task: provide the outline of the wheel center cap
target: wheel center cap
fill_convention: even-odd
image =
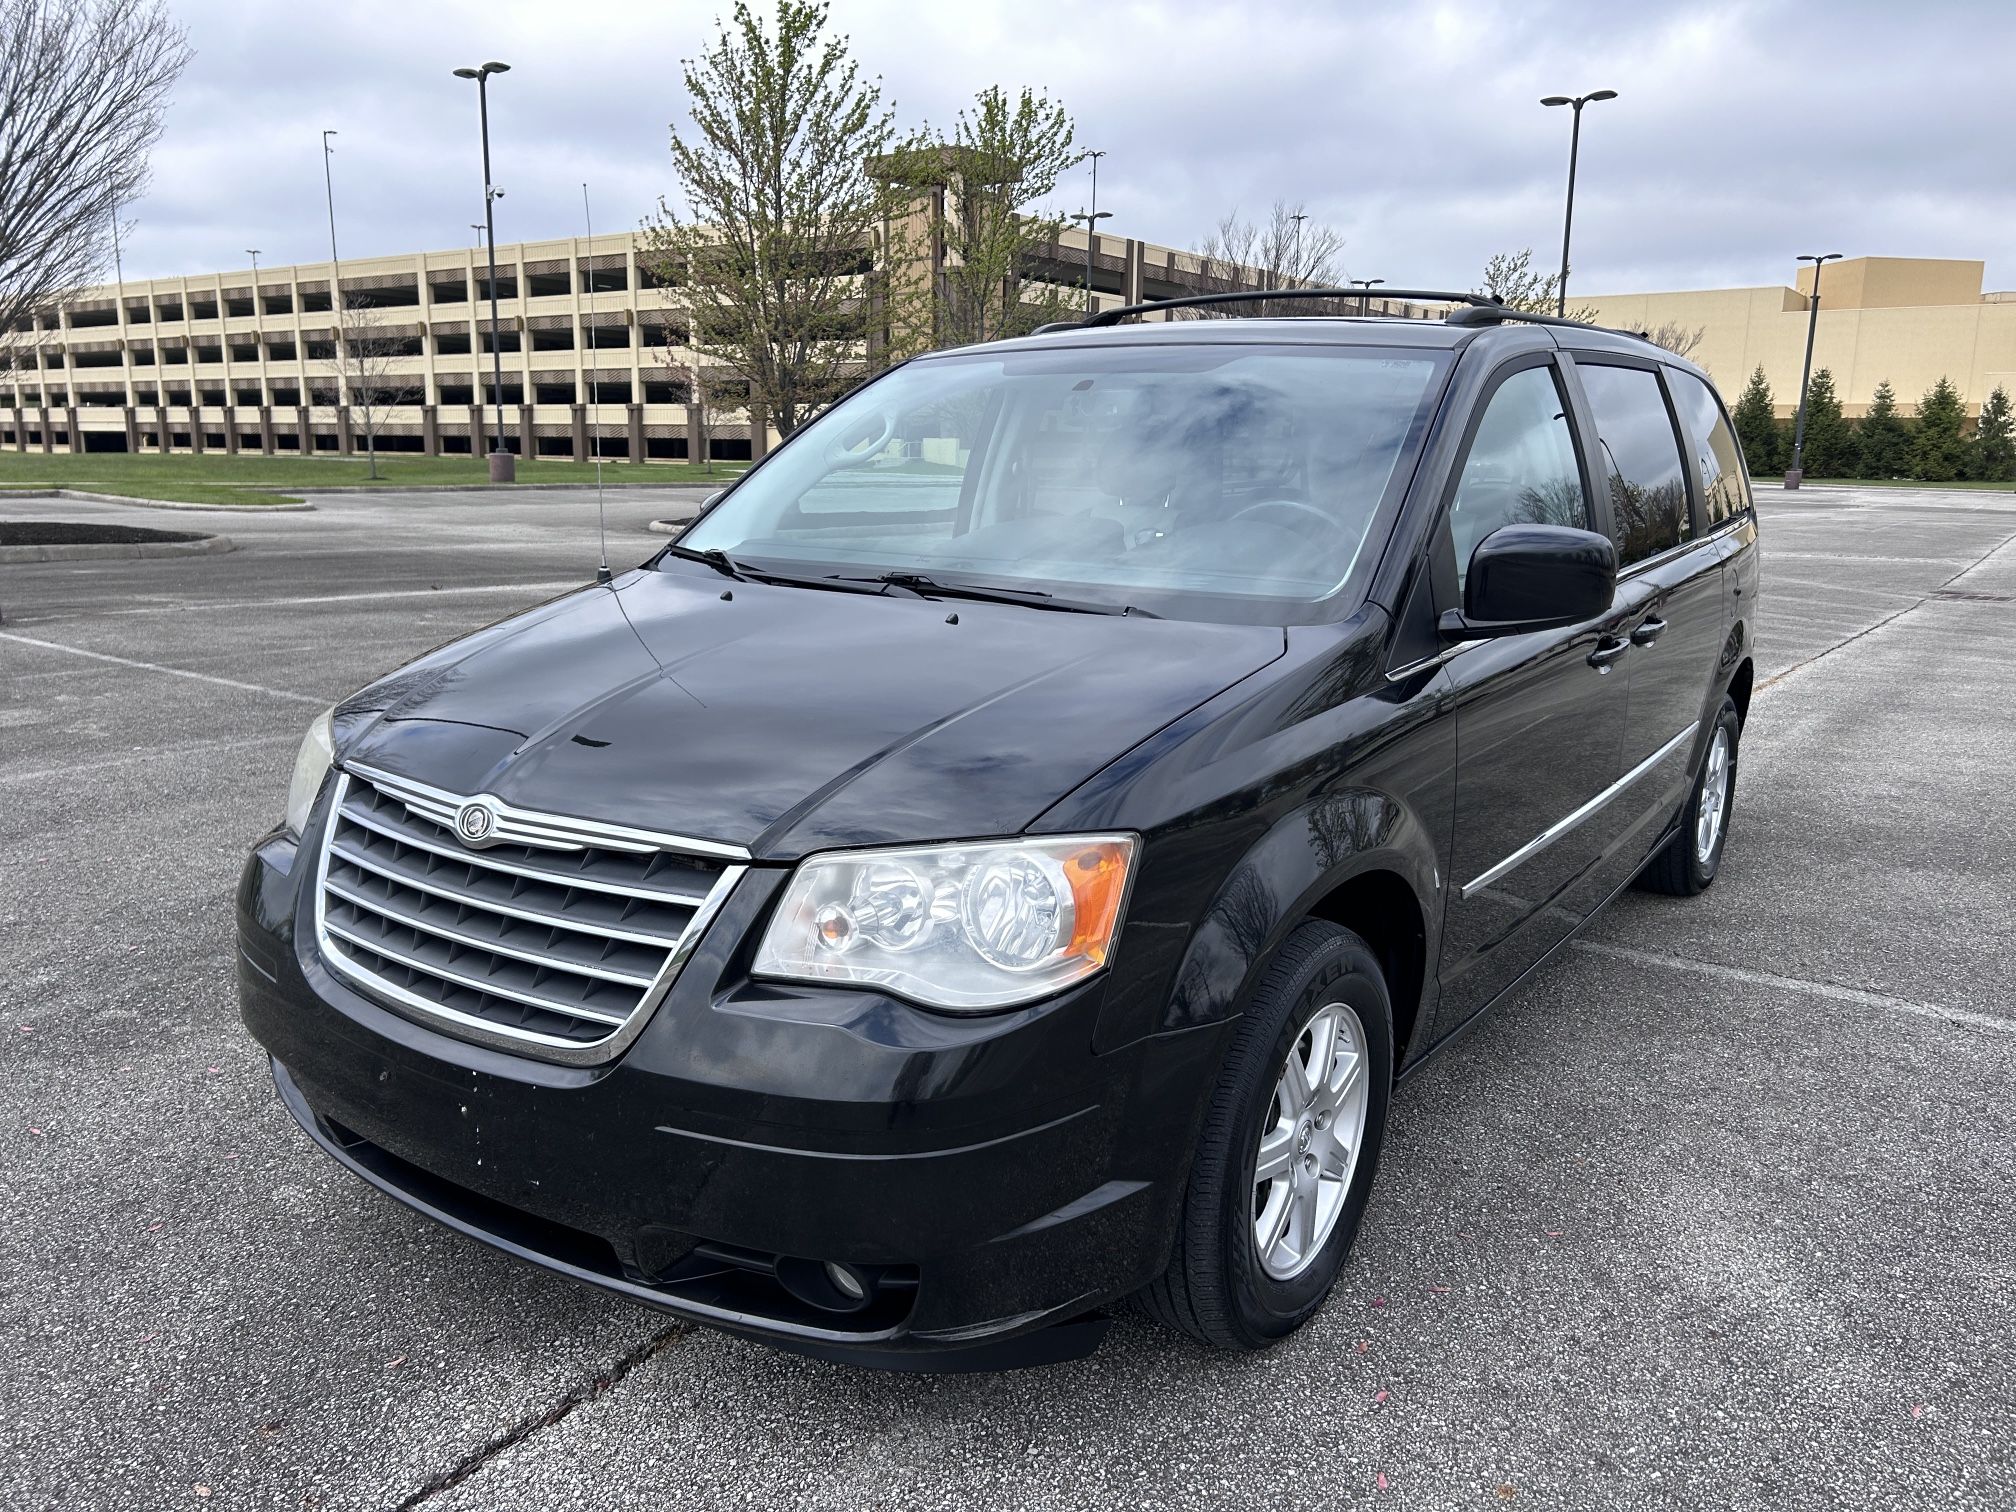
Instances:
[[[1313,1125],[1305,1119],[1298,1128],[1297,1141],[1297,1153],[1307,1152],[1313,1136]]]

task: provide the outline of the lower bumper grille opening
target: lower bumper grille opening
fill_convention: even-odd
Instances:
[[[598,1235],[529,1213],[440,1177],[400,1157],[328,1115],[312,1114],[321,1134],[343,1154],[401,1194],[475,1232],[527,1255],[657,1294],[671,1307],[681,1303],[736,1314],[758,1323],[872,1337],[903,1324],[914,1308],[919,1280],[916,1266],[853,1267],[874,1281],[866,1306],[843,1312],[815,1305],[796,1294],[779,1279],[780,1264],[789,1274],[790,1258],[707,1241],[677,1246],[684,1255],[653,1275],[623,1261],[617,1245]]]

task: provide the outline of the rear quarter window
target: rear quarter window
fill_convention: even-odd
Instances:
[[[1716,396],[1706,384],[1692,374],[1669,369],[1669,383],[1691,447],[1700,466],[1704,492],[1704,513],[1709,529],[1750,511],[1753,503],[1740,448]]]

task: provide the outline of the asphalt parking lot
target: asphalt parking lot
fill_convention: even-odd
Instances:
[[[1693,902],[1630,895],[1528,989],[1404,1088],[1370,1218],[1335,1298],[1303,1335],[1258,1358],[1222,1358],[1125,1316],[1095,1358],[1038,1372],[940,1379],[858,1373],[677,1325],[510,1261],[417,1218],[334,1167],[292,1125],[235,1013],[231,894],[246,844],[278,817],[298,736],[316,709],[418,651],[593,575],[592,494],[321,496],[314,512],[232,518],[57,501],[0,501],[0,515],[227,530],[230,555],[0,566],[0,1208],[0,1502],[65,1508],[1202,1507],[1911,1507],[2008,1504],[2016,1495],[2016,998],[2016,494],[1769,489],[1764,498],[1767,609],[1729,854],[1718,886]],[[635,562],[654,546],[646,520],[694,506],[698,491],[611,492],[611,559]]]

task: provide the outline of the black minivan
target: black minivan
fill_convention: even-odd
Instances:
[[[257,843],[238,890],[241,1004],[287,1106],[321,1148],[370,1183],[475,1239],[669,1312],[835,1359],[927,1369],[985,1368],[1082,1354],[1122,1297],[1215,1346],[1253,1349],[1292,1332],[1325,1300],[1372,1189],[1394,1084],[1523,979],[1628,884],[1696,894],[1718,873],[1752,678],[1759,572],[1753,500],[1724,408],[1701,371],[1642,339],[1453,296],[1446,318],[1133,319],[1138,310],[908,362],[860,388],[789,439],[651,561],[431,652],[318,717],[298,756],[284,825]]]

